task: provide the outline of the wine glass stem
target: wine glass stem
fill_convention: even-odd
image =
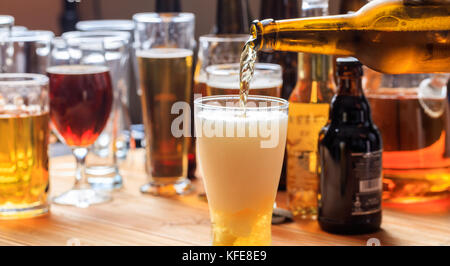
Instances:
[[[74,150],[73,148],[73,153],[76,159],[77,164],[76,169],[76,179],[75,183],[74,188],[82,188],[88,186],[88,182],[86,176],[86,167],[85,162],[86,156],[88,153],[88,149],[86,148],[75,148]]]

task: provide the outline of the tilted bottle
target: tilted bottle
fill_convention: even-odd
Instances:
[[[289,208],[295,216],[308,219],[317,217],[317,207],[318,185],[319,181],[318,172],[318,153],[317,149],[318,135],[321,129],[326,123],[328,119],[329,108],[329,104],[335,92],[335,85],[333,75],[333,57],[328,55],[298,53],[298,81],[294,90],[290,96],[289,119],[287,141],[287,181],[288,203]],[[304,17],[313,16],[322,16],[328,14],[328,1],[304,0],[302,10]]]
[[[344,234],[367,233],[379,229],[381,222],[382,181],[382,141],[380,133],[372,121],[370,106],[363,92],[361,78],[363,72],[361,63],[354,58],[339,58],[337,62],[338,86],[338,91],[331,104],[328,123],[321,131],[319,137],[320,179],[318,203],[318,219],[320,227],[325,231]]]
[[[275,21],[271,20],[255,21],[252,26],[251,31],[253,39],[249,44],[256,50],[269,49],[280,51],[292,51],[357,57],[362,63],[377,71],[392,74],[448,72],[450,67],[450,0],[377,0],[371,2],[353,14],[325,17]]]

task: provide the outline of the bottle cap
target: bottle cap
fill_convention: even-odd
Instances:
[[[353,57],[347,57],[345,58],[338,58],[337,61],[337,75],[339,76],[353,74],[353,75],[362,76],[363,74],[362,64],[359,61],[359,60]]]

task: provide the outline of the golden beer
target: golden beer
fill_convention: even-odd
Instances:
[[[28,217],[44,213],[48,210],[47,199],[49,186],[48,159],[48,154],[47,150],[49,135],[49,112],[37,113],[37,114],[30,109],[17,109],[7,106],[0,109],[0,131],[2,135],[0,139],[0,218],[7,218]]]
[[[147,171],[150,178],[151,186],[161,186],[172,185],[187,178],[188,164],[188,150],[190,143],[190,139],[184,136],[178,137],[174,137],[171,130],[172,122],[182,114],[171,114],[173,104],[181,101],[189,104],[191,98],[192,76],[192,69],[193,59],[191,50],[174,48],[155,48],[153,49],[137,51],[137,55],[141,82],[142,93],[141,98],[146,136],[146,149]],[[159,191],[160,194],[166,191]]]

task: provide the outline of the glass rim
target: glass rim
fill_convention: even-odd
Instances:
[[[196,16],[192,13],[186,12],[165,12],[161,13],[151,12],[145,12],[143,13],[137,13],[132,16],[134,22],[139,23],[169,23],[167,22],[176,23],[181,23],[194,22]]]
[[[39,30],[22,30],[16,31],[12,30],[10,35],[6,37],[6,41],[11,42],[23,42],[44,41],[50,41],[54,38],[55,34],[51,31]]]
[[[4,86],[11,87],[34,86],[42,86],[47,85],[49,80],[47,76],[46,75],[30,73],[0,73],[0,87],[6,87]],[[7,80],[10,79],[12,80]]]
[[[244,107],[232,106],[219,106],[217,105],[204,103],[204,101],[226,101],[228,100],[239,101],[240,97],[239,95],[217,95],[211,96],[200,97],[194,100],[194,106],[204,109],[215,110],[225,110],[242,111],[247,110],[251,111],[266,110],[274,111],[287,110],[289,106],[289,102],[286,99],[270,96],[249,95],[247,99],[249,100],[253,100],[270,103],[277,103],[280,105],[270,105],[263,107],[254,107],[248,106]]]
[[[10,15],[0,15],[0,26],[13,26],[15,21],[14,17]]]
[[[199,37],[200,42],[204,41],[215,42],[244,42],[248,41],[251,36],[247,34],[207,34]]]
[[[114,42],[118,41],[124,42],[128,45],[131,35],[129,32],[123,31],[108,31],[72,31],[66,32],[61,35],[62,39],[69,43],[90,42]]]
[[[135,29],[135,24],[133,20],[119,19],[105,19],[103,20],[85,20],[77,22],[76,27],[77,30],[82,31],[131,31]]]
[[[240,67],[240,63],[230,63],[226,64],[217,64],[208,66],[205,68],[205,72],[209,75],[216,76],[227,76],[235,74],[239,75]],[[257,71],[269,71],[282,74],[282,69],[281,65],[277,64],[269,63],[255,63],[254,70]],[[232,70],[237,70],[232,72],[231,73]]]

